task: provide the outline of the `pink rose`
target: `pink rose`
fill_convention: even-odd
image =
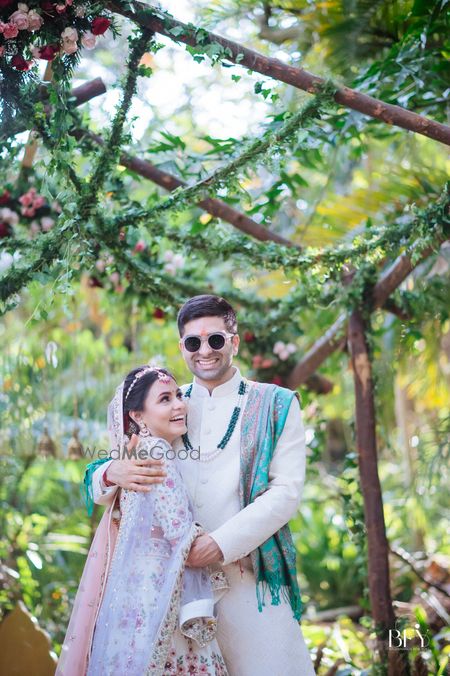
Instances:
[[[29,206],[33,203],[34,199],[34,195],[31,190],[21,195],[23,196],[19,197],[19,202],[24,206]]]
[[[264,359],[261,364],[261,368],[266,369],[266,368],[270,368],[273,364],[273,361],[270,359]]]
[[[33,217],[35,214],[35,209],[32,207],[22,207],[21,211],[22,215],[23,215],[27,217]]]
[[[83,46],[84,47],[89,50],[94,48],[96,44],[96,36],[94,35],[89,31],[87,31],[82,37],[81,41]]]
[[[12,23],[6,23],[8,24],[3,24],[2,30],[4,37],[6,40],[15,38],[19,34],[19,30],[16,24]]]
[[[35,209],[37,209],[41,207],[45,204],[45,199],[43,196],[37,195],[34,200],[34,204],[33,205]]]
[[[28,15],[25,11],[17,10],[10,16],[9,21],[16,25],[19,30],[28,30]]]
[[[28,14],[28,30],[31,31],[35,31],[40,29],[43,24],[43,20],[40,14],[38,13],[34,10],[30,10]]]
[[[261,355],[255,355],[252,360],[252,364],[253,368],[259,368],[261,365],[263,360]]]
[[[134,248],[134,251],[137,253],[142,252],[146,249],[146,245],[144,241],[145,240],[139,240],[136,244]]]

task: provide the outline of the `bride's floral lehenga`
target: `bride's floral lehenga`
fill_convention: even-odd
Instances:
[[[200,569],[186,567],[185,563],[193,540],[204,531],[200,524],[194,522],[188,494],[174,460],[165,459],[167,476],[163,484],[154,485],[150,493],[119,489],[114,502],[104,513],[91,546],[75,601],[69,625],[56,672],[56,676],[167,676],[187,674],[208,674],[212,676],[227,676],[228,672],[215,637],[217,623],[214,613],[214,605],[228,587],[224,573],[219,567]],[[141,438],[137,450],[150,454],[157,446],[160,454],[172,448],[164,439]],[[110,425],[116,414],[120,430],[122,393],[119,388],[109,410]]]

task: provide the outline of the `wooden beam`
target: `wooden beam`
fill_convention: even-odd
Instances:
[[[264,227],[249,217],[216,198],[207,198],[197,203],[200,207],[210,214],[227,222],[246,234],[251,236],[260,241],[273,241],[288,247],[301,249],[300,246]],[[149,162],[127,154],[122,154],[120,158],[119,163],[168,191],[172,191],[181,186],[187,185],[183,181],[172,175],[159,169]],[[74,130],[73,135],[78,139],[85,137],[99,145],[104,145],[104,140],[100,135],[80,130]]]
[[[347,342],[345,329],[349,316],[344,311],[332,325],[313,345],[293,369],[290,376],[287,380],[287,387],[295,389],[305,382],[314,372],[335,350],[344,348]],[[413,264],[411,257],[415,247],[413,246],[408,254],[402,253],[382,275],[373,290],[373,310],[383,307],[390,295],[410,273],[413,269],[434,252],[434,248],[430,247],[423,251],[420,258]],[[445,238],[438,243],[439,244],[449,240]]]
[[[450,146],[450,127],[395,105],[390,104],[345,86],[339,88],[335,96],[336,103],[379,120],[389,125],[393,125],[428,137]],[[303,69],[288,65],[277,59],[265,56],[238,43],[202,29],[202,43],[217,43],[228,51],[226,60],[286,83],[310,93],[316,93],[318,88],[326,83],[324,79]],[[128,18],[141,26],[193,47],[197,47],[196,27],[184,23],[168,15],[161,19],[161,10],[136,1],[130,3],[131,9],[125,9],[113,1],[106,3],[109,9]],[[170,32],[176,27],[175,33]]]

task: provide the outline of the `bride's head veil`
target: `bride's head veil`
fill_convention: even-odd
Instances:
[[[122,381],[116,389],[115,394],[108,406],[107,415],[107,426],[111,449],[122,450],[124,444],[127,440],[124,431],[123,395],[125,381]]]

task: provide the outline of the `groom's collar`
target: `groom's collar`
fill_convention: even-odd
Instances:
[[[238,368],[234,367],[235,371],[231,379],[222,384],[215,387],[211,394],[212,398],[221,397],[225,397],[233,394],[238,391],[242,376]],[[195,376],[194,379],[191,397],[206,397],[210,396],[207,388],[197,382]]]

